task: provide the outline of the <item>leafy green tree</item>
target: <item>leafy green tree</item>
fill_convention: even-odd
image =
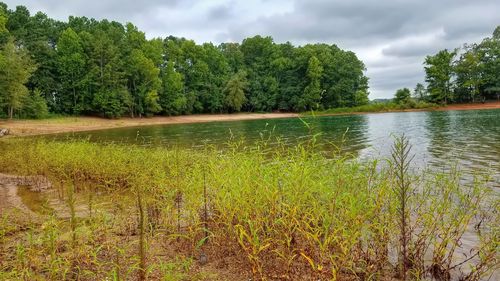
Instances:
[[[484,82],[482,76],[483,71],[482,70],[483,64],[482,66],[481,60],[478,53],[476,52],[474,47],[470,47],[466,52],[461,55],[460,60],[456,63],[455,70],[457,78],[457,87],[463,89],[469,96],[471,101],[474,102],[476,98],[480,95],[480,89]]]
[[[132,117],[135,108],[132,96],[127,86],[127,81],[125,75],[123,54],[120,52],[125,36],[125,32],[122,26],[111,24],[104,22],[95,27],[89,32],[83,32],[79,35],[83,38],[84,47],[89,59],[89,70],[86,76],[86,92],[91,104],[90,112],[106,117],[114,118],[119,117],[128,112]]]
[[[360,79],[360,82],[358,86],[358,89],[355,94],[354,99],[354,103],[356,106],[365,105],[369,103],[369,100],[368,95],[369,95],[368,88],[368,77],[367,77],[363,75]]]
[[[15,11],[11,12],[8,18],[7,28],[12,36],[17,40],[19,45],[26,45],[26,39],[28,34],[31,31],[27,29],[27,25],[30,19],[30,11],[24,6],[20,5],[16,7]]]
[[[1,8],[0,9],[0,45],[1,45],[5,44],[8,40],[9,36],[10,35],[8,30],[6,27],[7,22],[8,18],[5,11]]]
[[[426,56],[425,63],[426,81],[428,84],[428,91],[430,95],[431,101],[447,103],[453,98],[452,80],[454,72],[453,61],[456,55],[456,50],[450,52],[447,49],[439,51],[435,56]]]
[[[427,98],[427,92],[423,84],[419,83],[417,83],[414,90],[413,95],[414,98],[420,101],[425,101]]]
[[[67,28],[60,36],[57,46],[57,50],[59,73],[59,79],[61,83],[60,100],[62,108],[67,109],[66,113],[78,114],[86,108],[82,97],[82,93],[81,89],[83,85],[85,66],[87,59],[84,53],[83,47],[80,38],[77,33],[70,28]]]
[[[57,42],[64,28],[62,23],[49,18],[46,14],[39,12],[32,16],[26,24],[26,29],[29,30],[24,41],[25,46],[33,60],[39,66],[29,79],[27,86],[32,93],[36,89],[41,90],[41,94],[46,100],[50,110],[59,112],[63,111],[57,100],[54,100],[54,94],[60,92],[61,84],[58,78],[60,74],[59,69],[59,65],[56,48]],[[63,110],[69,112],[72,110]]]
[[[163,74],[162,81],[162,87],[159,98],[159,103],[162,108],[164,114],[169,115],[177,115],[181,114],[186,111],[186,107],[187,99],[184,94],[184,86],[182,74],[177,72],[174,67],[174,62],[168,62]]]
[[[28,93],[28,90],[25,85],[27,82],[30,76],[36,68],[26,51],[21,47],[16,47],[12,39],[4,45],[0,52],[0,98],[1,106],[7,109],[8,118],[12,119],[14,115],[14,111],[20,109]]]
[[[482,93],[483,95],[500,100],[500,30],[500,26],[497,26],[491,38],[485,38],[477,47],[476,51],[481,61],[482,67],[483,65],[481,75],[483,83],[481,88],[483,92]]]
[[[47,104],[45,99],[42,95],[40,89],[36,89],[27,95],[26,95],[24,100],[22,104],[21,113],[20,115],[24,118],[29,118],[38,119],[46,117],[48,114],[48,109]]]
[[[161,107],[158,103],[159,98],[158,91],[161,85],[161,81],[159,75],[160,70],[155,66],[153,61],[145,56],[141,50],[133,49],[128,59],[129,61],[127,76],[129,77],[129,85],[132,95],[135,107],[135,113],[140,117],[143,115],[151,115],[160,111]]]
[[[306,77],[309,79],[309,83],[304,90],[304,93],[299,103],[299,108],[302,108],[303,110],[318,109],[321,96],[320,80],[322,75],[323,69],[317,57],[313,56],[309,60]]]
[[[246,101],[245,93],[247,86],[246,73],[242,72],[233,75],[231,79],[227,83],[226,87],[224,89],[226,104],[230,111],[234,111],[239,112],[243,106]]]
[[[394,99],[393,99],[395,103],[400,104],[406,104],[410,102],[411,98],[411,93],[409,89],[407,88],[401,88],[403,89],[398,89],[395,94]]]
[[[246,110],[255,111],[269,111],[276,107],[276,95],[278,90],[274,81],[276,79],[273,74],[272,62],[276,60],[280,56],[279,52],[280,50],[271,37],[254,36],[254,37],[244,39],[240,47],[243,54],[243,60],[247,74],[249,84],[247,97],[248,99]]]
[[[245,110],[245,111],[302,110],[306,108],[327,108],[359,105],[368,103],[368,79],[364,76],[365,66],[352,52],[342,50],[335,45],[313,44],[296,47],[290,43],[276,44],[271,37],[256,36],[244,39],[242,43],[223,43],[218,46],[209,43],[197,44],[192,40],[174,37],[147,39],[145,34],[131,23],[125,25],[112,21],[70,16],[67,22],[57,21],[40,12],[32,16],[26,7],[20,5],[12,12],[3,2],[0,6],[0,46],[6,43],[11,36],[15,37],[14,44],[27,52],[38,67],[25,84],[30,93],[38,92],[38,96],[28,95],[39,102],[40,95],[45,99],[51,112],[74,114],[95,114],[106,117],[120,117],[127,113],[131,116],[151,115],[160,112],[167,115]],[[495,37],[478,47],[479,57],[483,65],[496,65],[489,54],[495,49]],[[495,89],[495,72],[484,69],[484,82],[479,89],[482,95]],[[34,103],[30,98],[20,102],[28,104],[19,112],[25,116]],[[228,85],[236,89],[238,83],[245,84],[243,102],[241,98],[241,91],[228,91]],[[313,74],[321,68],[320,75]],[[228,96],[229,92],[238,94]],[[247,75],[242,78],[243,71]]]

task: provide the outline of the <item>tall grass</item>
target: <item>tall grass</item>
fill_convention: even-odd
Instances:
[[[88,198],[82,186],[91,186],[93,191],[93,215],[75,225],[57,217],[44,217],[26,230],[6,234],[18,220],[1,220],[2,255],[7,257],[0,262],[1,278],[14,279],[26,276],[34,276],[64,280],[72,267],[80,280],[102,279],[108,277],[124,280],[137,276],[141,279],[159,279],[178,263],[190,264],[179,275],[199,276],[206,262],[224,270],[207,273],[208,279],[219,280],[226,274],[236,274],[241,278],[297,280],[373,280],[392,276],[401,269],[394,252],[404,249],[401,278],[418,279],[430,276],[443,280],[455,277],[465,280],[478,280],[498,268],[498,212],[489,211],[489,206],[498,206],[498,200],[484,184],[487,179],[478,178],[467,184],[460,182],[458,173],[436,173],[429,171],[416,175],[407,170],[407,161],[397,156],[407,155],[408,145],[403,141],[395,144],[395,157],[387,167],[378,161],[361,162],[338,155],[326,157],[312,148],[310,143],[290,148],[279,147],[269,152],[264,143],[254,147],[242,147],[234,143],[225,151],[208,148],[202,151],[179,149],[145,148],[116,145],[101,145],[84,142],[58,142],[18,140],[1,141],[0,171],[28,175],[41,174],[56,182],[74,181],[75,195]],[[478,240],[466,256],[457,255],[464,241],[464,233]],[[31,262],[19,263],[12,245],[17,243],[24,259],[29,258]],[[71,246],[71,239],[66,240],[64,233],[80,233],[74,250]],[[34,262],[45,259],[48,254],[52,263]],[[60,234],[54,242],[52,231]],[[51,227],[38,227],[47,223],[51,221]],[[28,243],[33,238],[42,243]],[[198,263],[188,262],[201,257]],[[407,188],[410,177],[412,189]]]

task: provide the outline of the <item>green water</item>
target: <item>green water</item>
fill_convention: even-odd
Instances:
[[[179,146],[195,148],[210,144],[223,148],[225,143],[231,138],[243,139],[246,144],[251,145],[257,141],[271,137],[270,145],[277,143],[277,138],[286,145],[291,145],[311,139],[311,134],[317,134],[318,149],[331,150],[333,144],[342,147],[342,151],[363,159],[374,157],[385,158],[389,156],[393,135],[405,134],[410,138],[415,156],[415,163],[444,169],[457,162],[462,168],[472,171],[489,172],[495,175],[500,175],[500,110],[479,110],[472,111],[409,112],[403,113],[387,113],[306,118],[309,128],[299,118],[241,121],[167,125],[114,129],[79,133],[65,136],[71,138],[88,138],[92,141],[103,142],[131,143],[147,146]]]

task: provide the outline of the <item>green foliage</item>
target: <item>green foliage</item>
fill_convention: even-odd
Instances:
[[[313,55],[309,60],[306,75],[309,80],[309,83],[304,90],[304,93],[300,101],[298,106],[305,111],[311,109],[318,109],[321,97],[322,91],[320,87],[320,80],[322,75],[323,69],[318,59]]]
[[[419,101],[426,101],[427,99],[427,92],[423,84],[419,83],[417,83],[413,92],[413,98],[417,99]]]
[[[45,98],[41,95],[41,91],[39,89],[35,89],[35,90],[31,92],[27,95],[22,103],[22,107],[20,112],[20,116],[24,118],[28,118],[37,119],[46,118],[49,114],[48,107]]]
[[[0,272],[7,272],[8,279],[102,280],[111,275],[125,280],[134,279],[139,272],[142,279],[163,277],[167,280],[189,277],[208,267],[190,268],[190,259],[206,254],[209,264],[232,253],[231,260],[240,264],[233,279],[270,279],[278,275],[291,280],[301,280],[305,276],[320,280],[334,279],[345,280],[358,279],[362,276],[375,276],[380,279],[393,278],[395,268],[390,267],[390,255],[405,247],[404,262],[407,280],[438,279],[463,265],[464,271],[456,271],[458,280],[469,274],[477,281],[496,269],[498,254],[498,213],[491,212],[499,203],[493,191],[485,184],[488,178],[476,177],[469,183],[463,184],[463,175],[457,172],[413,171],[409,167],[411,153],[406,141],[395,145],[393,163],[389,167],[376,160],[364,162],[337,154],[317,151],[309,142],[292,148],[278,147],[269,152],[265,140],[254,148],[231,142],[227,150],[206,148],[202,150],[131,147],[113,144],[103,145],[82,141],[66,142],[20,139],[0,140],[0,172],[27,175],[43,174],[52,180],[54,192],[60,194],[70,211],[69,217],[47,216],[37,216],[40,226],[26,227],[3,211],[0,217],[0,241],[9,246],[1,248]],[[470,239],[477,242],[470,252],[458,250]],[[87,204],[93,206],[92,216],[80,215],[78,210],[88,211]],[[94,195],[95,204],[89,204],[89,192]],[[205,240],[208,226],[210,239]]]
[[[78,35],[73,29],[67,28],[61,35],[57,43],[57,58],[59,73],[58,78],[61,83],[60,98],[61,111],[66,113],[77,114],[81,113],[85,108],[84,99],[83,101],[82,93],[86,59],[80,37]]]
[[[393,101],[398,104],[406,104],[410,102],[411,100],[411,94],[409,89],[407,88],[401,88],[403,89],[398,89],[395,94]]]
[[[368,104],[368,80],[364,75],[365,66],[352,52],[340,50],[336,45],[317,44],[295,47],[289,43],[276,44],[271,37],[256,36],[244,39],[242,43],[223,43],[218,46],[208,43],[200,45],[191,40],[174,37],[147,39],[144,33],[131,23],[125,25],[115,22],[70,16],[67,22],[56,21],[39,12],[32,16],[24,6],[18,6],[13,12],[5,6],[5,11],[0,16],[0,45],[4,37],[13,36],[17,45],[24,46],[38,67],[24,83],[31,92],[38,88],[46,101],[50,112],[61,114],[88,114],[114,118],[126,115],[133,117],[160,114],[171,115],[233,111],[270,111],[279,110],[294,111]],[[241,73],[246,73],[244,80]]]
[[[23,48],[15,46],[14,41],[10,40],[0,49],[0,107],[7,109],[9,118],[13,118],[15,111],[21,109],[23,104],[22,104],[28,94],[28,90],[24,85],[28,80],[32,72],[36,69],[28,54]]]
[[[500,100],[500,79],[498,74],[500,70],[500,39],[498,35],[499,26],[494,32],[491,38],[485,38],[480,44],[465,45],[457,58],[458,49],[452,52],[444,49],[433,56],[427,56],[425,61],[426,81],[429,83],[427,89],[429,96],[425,98],[436,103],[446,103],[451,101],[466,102],[484,101],[487,99],[495,99]]]
[[[473,103],[480,93],[480,89],[484,82],[482,77],[482,70],[483,64],[480,63],[480,55],[471,48],[468,49],[460,58],[455,67],[456,77],[458,88],[457,92],[464,90],[465,94],[468,94]]]
[[[159,97],[159,102],[164,114],[169,115],[178,115],[184,113],[186,109],[186,105],[187,101],[184,92],[184,86],[182,74],[176,71],[174,67],[174,62],[168,62],[163,74],[162,81],[162,88]]]
[[[224,87],[224,92],[226,96],[226,105],[229,109],[237,112],[240,111],[243,105],[246,100],[245,93],[247,87],[246,74],[247,73],[241,72],[234,75],[228,82],[225,88]]]
[[[456,55],[457,51],[449,51],[446,49],[439,51],[435,56],[426,56],[425,63],[426,81],[428,84],[428,91],[433,102],[447,103],[452,100],[453,96],[452,82],[453,68],[453,60]]]

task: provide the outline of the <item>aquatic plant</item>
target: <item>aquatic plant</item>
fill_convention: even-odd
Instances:
[[[80,141],[61,142],[38,140],[12,139],[0,142],[0,172],[26,175],[42,175],[65,187],[63,198],[70,198],[70,220],[65,219],[55,207],[52,216],[41,214],[26,221],[26,217],[0,220],[0,237],[3,245],[0,269],[2,278],[42,278],[63,280],[76,276],[81,280],[111,278],[115,280],[173,278],[177,276],[208,276],[214,280],[222,279],[226,275],[264,279],[374,279],[391,276],[398,271],[400,279],[419,279],[429,276],[442,280],[454,279],[477,280],[498,268],[498,198],[486,184],[490,179],[472,175],[469,182],[463,182],[460,171],[453,169],[449,172],[413,171],[409,169],[410,149],[406,139],[398,139],[394,147],[394,156],[388,165],[378,160],[360,162],[345,155],[317,152],[312,141],[290,148],[282,146],[269,150],[264,139],[256,146],[246,147],[240,142],[230,142],[226,150],[221,151],[211,147],[200,150],[172,148],[145,148],[112,144],[104,145]],[[474,239],[474,245],[464,243],[466,239]],[[93,193],[90,206],[88,192]]]

